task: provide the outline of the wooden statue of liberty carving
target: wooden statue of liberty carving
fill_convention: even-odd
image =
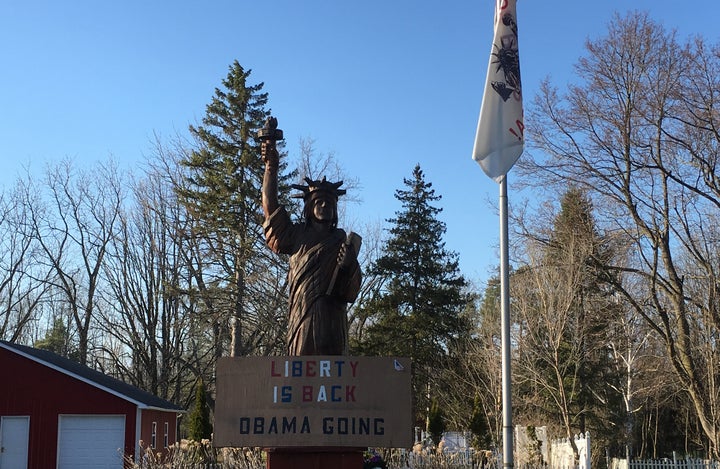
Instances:
[[[272,251],[290,255],[289,282],[289,324],[287,340],[287,355],[348,355],[348,333],[347,304],[355,300],[360,289],[361,273],[357,257],[361,242],[360,237],[352,232],[348,234],[337,226],[338,219],[337,204],[339,197],[347,192],[340,188],[342,182],[329,182],[324,178],[320,180],[305,179],[306,185],[292,185],[302,193],[294,196],[304,198],[303,220],[298,223],[292,222],[286,210],[278,201],[278,176],[279,156],[275,142],[282,138],[282,131],[277,128],[277,120],[271,117],[258,134],[262,142],[261,152],[265,167],[262,189],[262,205],[265,217],[264,226],[267,244]]]

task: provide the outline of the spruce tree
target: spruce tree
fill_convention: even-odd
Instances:
[[[462,315],[467,299],[464,289],[467,281],[459,274],[457,254],[446,249],[443,237],[446,231],[445,224],[437,218],[443,209],[432,205],[440,200],[418,164],[410,179],[404,179],[405,189],[396,190],[395,197],[403,206],[389,221],[392,225],[389,237],[381,255],[371,268],[372,273],[382,278],[385,288],[363,308],[371,313],[372,324],[368,327],[362,344],[357,345],[358,351],[365,354],[407,356],[413,360],[413,396],[416,421],[420,424],[425,421],[424,411],[428,404],[427,400],[431,377],[439,375],[454,341],[470,330]]]
[[[186,169],[184,182],[177,192],[194,221],[192,234],[200,244],[199,254],[193,259],[196,282],[215,334],[215,356],[222,356],[229,338],[231,356],[241,356],[256,350],[258,339],[266,336],[280,322],[274,318],[264,321],[262,316],[278,310],[253,302],[273,297],[277,292],[263,292],[264,285],[280,283],[263,281],[267,275],[279,269],[268,268],[268,263],[277,262],[277,256],[270,256],[265,247],[260,206],[260,188],[264,169],[260,154],[260,143],[256,136],[271,113],[267,108],[268,94],[262,91],[263,83],[249,84],[250,72],[235,61],[222,83],[223,89],[217,88],[202,120],[202,125],[190,126],[190,132],[195,138],[198,147],[179,162]],[[281,188],[287,187],[288,174],[281,177]],[[276,304],[279,302],[266,299],[266,303]],[[284,330],[274,333],[282,338]],[[227,323],[231,328],[228,338]]]

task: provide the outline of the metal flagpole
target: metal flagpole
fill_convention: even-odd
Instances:
[[[522,90],[520,84],[520,68],[517,37],[516,0],[496,0],[493,46],[490,57],[473,152],[473,159],[479,163],[485,173],[499,184],[500,243],[501,330],[503,433],[503,469],[513,468],[513,437],[511,391],[511,366],[510,319],[508,215],[507,184],[507,173],[522,154],[524,144],[523,133]]]
[[[501,337],[502,359],[502,400],[503,422],[503,468],[512,468],[514,464],[513,459],[513,436],[511,394],[511,358],[510,335],[510,306],[509,283],[509,251],[508,218],[507,175],[506,173],[499,183],[500,238],[500,265],[501,299]]]

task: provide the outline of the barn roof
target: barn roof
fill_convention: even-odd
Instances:
[[[185,411],[181,407],[141,389],[76,362],[49,351],[0,340],[0,348],[4,348],[10,351],[65,374],[136,404],[141,408],[152,409],[175,412]]]

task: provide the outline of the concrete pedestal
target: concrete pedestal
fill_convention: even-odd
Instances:
[[[311,448],[269,448],[265,449],[267,456],[267,469],[363,469],[363,448]]]

